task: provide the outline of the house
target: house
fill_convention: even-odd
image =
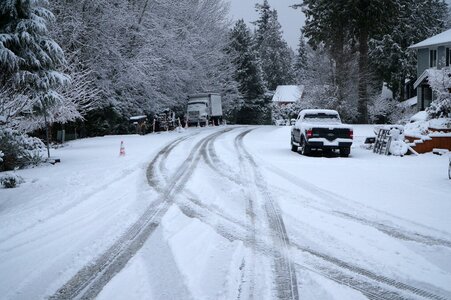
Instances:
[[[417,79],[414,84],[414,88],[417,89],[417,109],[421,111],[426,109],[434,99],[434,96],[427,80],[429,75],[436,70],[439,70],[445,67],[449,67],[451,63],[451,29],[448,30],[409,47],[411,49],[417,50]]]
[[[302,98],[304,91],[304,86],[302,85],[281,85],[279,86],[278,86],[273,96],[272,101],[273,103],[278,105],[281,106],[294,103],[298,101]]]

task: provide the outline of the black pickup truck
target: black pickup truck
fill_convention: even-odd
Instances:
[[[332,110],[312,109],[302,110],[299,114],[295,124],[292,128],[291,133],[291,150],[296,152],[298,151],[307,156],[312,150],[339,150],[341,157],[349,157],[351,147],[353,140],[353,128],[348,125],[342,124],[341,120],[337,111]]]

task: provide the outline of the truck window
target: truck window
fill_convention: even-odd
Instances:
[[[339,119],[338,115],[336,114],[317,113],[316,113],[314,114],[306,114],[304,117],[304,119]]]

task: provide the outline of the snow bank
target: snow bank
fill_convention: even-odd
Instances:
[[[444,118],[427,120],[427,113],[423,111],[418,113],[413,117],[411,118],[412,122],[405,125],[405,135],[417,138],[423,140],[428,140],[432,137],[437,136],[444,137],[451,136],[451,132],[442,132],[439,130],[447,130],[451,129],[451,118]]]

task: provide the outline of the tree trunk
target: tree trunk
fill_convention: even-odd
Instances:
[[[332,56],[334,58],[336,65],[335,76],[335,80],[337,88],[337,95],[338,101],[337,105],[339,110],[341,108],[344,102],[345,98],[344,91],[344,87],[347,74],[346,69],[346,64],[344,54],[344,35],[342,30],[339,30],[335,38]]]
[[[49,125],[47,119],[47,111],[45,107],[44,108],[44,118],[46,130],[46,142],[48,158],[50,158],[50,142]]]
[[[358,66],[359,64],[358,81],[358,122],[361,124],[368,124],[368,36],[369,36],[367,28],[361,28],[359,36],[359,59]]]
[[[399,101],[402,101],[406,100],[405,89],[405,80],[406,80],[405,76],[402,76],[402,77],[399,83],[400,85],[400,94]]]

